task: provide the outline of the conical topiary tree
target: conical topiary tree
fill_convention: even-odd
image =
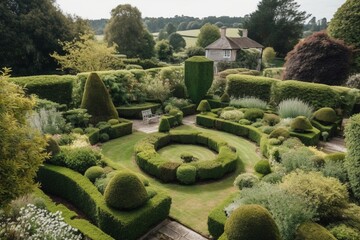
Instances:
[[[201,56],[195,56],[190,58],[185,61],[185,85],[186,85],[189,97],[197,105],[203,98],[212,84],[214,71],[213,68],[213,61],[205,57]]]
[[[170,124],[167,118],[161,118],[158,130],[160,132],[169,132],[170,130]]]
[[[92,116],[90,120],[91,123],[97,123],[101,121],[107,121],[111,119],[117,119],[118,115],[117,111],[105,86],[101,79],[99,77],[97,73],[90,73],[85,85],[85,88],[81,104],[81,108],[87,109],[88,113]]]
[[[211,111],[211,107],[207,100],[202,100],[199,104],[197,108],[197,111],[201,111],[199,112],[203,113]]]

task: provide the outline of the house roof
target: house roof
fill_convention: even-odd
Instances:
[[[233,49],[237,50],[239,49],[258,48],[264,48],[264,46],[251,39],[247,37],[222,37],[217,40],[206,47],[204,48],[207,50],[213,49],[214,50],[222,50],[226,49],[229,50]]]

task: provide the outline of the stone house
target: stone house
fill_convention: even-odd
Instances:
[[[242,30],[242,37],[226,37],[226,27],[222,27],[220,31],[221,31],[221,37],[217,40],[206,47],[205,48],[206,53],[206,57],[214,61],[215,67],[215,72],[217,72],[216,67],[218,62],[223,61],[229,61],[231,62],[236,61],[238,51],[242,49],[257,49],[259,52],[259,57],[258,70],[260,70],[261,62],[262,51],[264,46],[253,40],[247,37],[248,32],[246,28]]]

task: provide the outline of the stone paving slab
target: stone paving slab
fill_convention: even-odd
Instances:
[[[155,121],[148,123],[141,120],[132,120],[133,122],[133,130],[135,130],[147,133],[153,133],[158,131],[159,121]],[[183,124],[188,125],[195,125],[196,120],[196,116],[195,115],[191,115],[183,118]]]

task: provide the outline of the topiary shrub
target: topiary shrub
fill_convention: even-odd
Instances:
[[[161,118],[161,119],[158,130],[160,132],[169,132],[170,130],[170,126],[169,122],[167,118]]]
[[[203,99],[211,85],[212,85],[214,69],[213,71],[213,61],[206,58],[202,56],[195,56],[190,58],[185,61],[185,85],[186,85],[189,97],[195,104],[199,103],[201,99]]]
[[[250,121],[256,121],[256,119],[261,118],[259,119],[263,118],[264,114],[264,111],[260,109],[247,109],[244,114],[244,118]]]
[[[251,123],[252,122],[246,119],[240,119],[239,122],[239,124],[244,125],[250,125]]]
[[[244,188],[251,188],[259,182],[259,178],[253,174],[251,173],[244,173],[239,175],[238,175],[234,181],[233,185],[241,190]]]
[[[106,133],[102,133],[99,138],[101,142],[107,142],[110,138],[108,134]]]
[[[295,240],[336,240],[336,239],[327,229],[316,223],[312,222],[307,222],[300,225],[297,230],[296,236]]]
[[[328,227],[329,230],[332,235],[338,240],[356,240],[360,239],[360,230],[353,228],[344,224],[338,224],[340,225],[331,226],[330,228]]]
[[[182,84],[176,84],[173,89],[172,91],[172,95],[177,98],[184,99],[186,98],[186,89],[184,85]]]
[[[107,121],[109,122],[108,123],[111,125],[115,125],[120,123],[119,119],[111,119]]]
[[[90,122],[95,124],[101,121],[107,121],[111,119],[118,119],[118,114],[108,92],[103,82],[96,73],[91,73],[88,78],[85,85],[84,92],[81,104],[81,108],[87,109],[87,112],[91,115]]]
[[[286,58],[284,79],[289,79],[333,85],[342,85],[346,80],[349,74],[352,55],[352,50],[342,41],[331,38],[324,32],[317,32],[297,44],[291,52],[289,52]]]
[[[47,145],[46,148],[46,152],[49,154],[51,154],[51,156],[55,156],[56,155],[61,151],[59,146],[56,140],[54,140],[51,136],[47,135],[46,138]]]
[[[197,111],[199,111],[203,113],[206,112],[210,112],[211,110],[211,108],[209,102],[206,100],[202,100],[199,104],[197,108]]]
[[[84,134],[84,130],[81,128],[75,128],[71,130],[73,131],[71,132],[78,134],[82,134],[80,135]]]
[[[280,240],[280,234],[275,222],[268,211],[263,207],[259,205],[244,205],[236,209],[231,215],[225,224],[225,233],[228,239],[229,240],[237,240],[241,239],[252,240]]]
[[[280,117],[278,115],[272,114],[264,114],[263,121],[265,123],[269,125],[270,126],[274,126],[280,122]]]
[[[84,176],[86,177],[92,182],[94,183],[98,177],[99,179],[103,174],[104,176],[105,172],[103,168],[99,166],[94,166],[89,168],[85,171]]]
[[[129,210],[137,208],[145,204],[148,199],[148,195],[146,190],[143,184],[139,178],[134,174],[127,172],[119,172],[111,179],[105,190],[104,195],[105,200],[107,205],[113,208],[121,210]]]
[[[329,124],[335,123],[338,119],[338,118],[334,109],[327,107],[325,107],[320,109],[315,112],[314,111],[313,118],[317,120],[324,123]]]
[[[222,102],[226,102],[226,103],[230,102],[230,98],[228,94],[226,92],[221,96],[220,101]]]
[[[159,166],[159,177],[163,182],[168,183],[166,182],[171,182],[176,180],[176,176],[177,168],[182,164],[175,162],[165,162],[165,163]]]
[[[306,132],[312,130],[313,127],[312,126],[310,122],[306,117],[302,116],[298,116],[292,121],[290,126],[293,131],[298,132]]]
[[[189,163],[193,161],[195,161],[198,159],[191,154],[189,153],[182,153],[180,157],[183,161],[185,163]]]
[[[261,160],[259,161],[255,164],[254,169],[256,172],[261,174],[266,175],[270,173],[271,173],[271,169],[270,164],[268,160]]]
[[[279,127],[275,129],[269,134],[269,138],[277,138],[281,136],[282,138],[283,136],[285,140],[286,139],[290,137],[290,133],[289,130],[284,127]]]
[[[196,167],[191,165],[181,165],[181,166],[177,168],[176,174],[176,178],[182,183],[187,185],[195,183],[196,179]]]

